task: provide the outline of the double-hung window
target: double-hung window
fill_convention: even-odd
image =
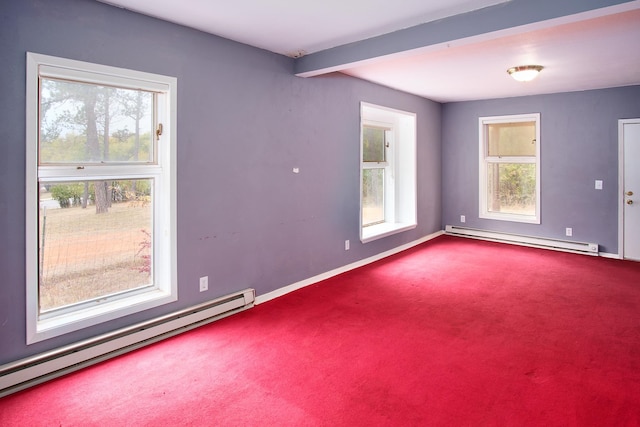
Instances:
[[[362,226],[367,227],[378,224],[384,223],[390,212],[385,213],[385,208],[391,204],[385,205],[385,198],[393,198],[393,173],[390,166],[390,159],[392,152],[390,148],[392,137],[392,131],[391,124],[364,122],[362,128],[362,192]]]
[[[481,218],[540,224],[540,113],[493,117],[480,117],[479,122],[480,143],[479,212]]]
[[[27,53],[27,202],[27,343],[35,342],[177,300],[175,238],[176,82],[175,78],[36,54]]]
[[[416,227],[416,114],[363,103],[361,103],[361,180],[360,238],[363,243]]]

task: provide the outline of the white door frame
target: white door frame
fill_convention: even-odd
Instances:
[[[635,119],[618,119],[618,149],[619,153],[618,168],[618,238],[618,257],[624,260],[624,187],[624,124],[640,124],[640,118]]]

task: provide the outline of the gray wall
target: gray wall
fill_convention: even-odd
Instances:
[[[444,104],[442,129],[443,135],[442,157],[443,171],[443,225],[460,225],[460,215],[466,215],[466,226],[481,229],[555,238],[565,238],[565,227],[573,227],[573,240],[599,243],[601,251],[616,254],[618,250],[618,135],[617,131],[618,119],[640,117],[640,86],[627,87],[559,94]],[[478,181],[479,155],[478,118],[484,116],[530,113],[541,112],[541,224],[537,225],[483,219],[479,219]],[[603,190],[594,190],[595,179],[603,179]]]
[[[0,4],[0,57],[3,67],[0,77],[0,152],[0,234],[2,241],[0,264],[0,364],[160,315],[251,286],[262,294],[407,243],[441,229],[441,105],[339,74],[310,79],[294,78],[292,59],[89,0],[3,0]],[[28,346],[25,342],[25,55],[29,51],[178,77],[178,260],[179,302]],[[414,230],[363,245],[358,241],[359,189],[359,101],[369,102],[418,113],[418,227]],[[198,277],[209,275],[209,292],[198,292]],[[344,252],[344,239],[351,240],[351,250]],[[301,168],[299,174],[292,174],[293,167]]]

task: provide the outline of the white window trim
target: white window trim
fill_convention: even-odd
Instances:
[[[541,145],[540,134],[540,113],[523,114],[499,116],[479,117],[479,218],[506,221],[539,224],[541,223],[540,212],[541,199],[540,195],[540,149]],[[491,212],[487,210],[487,171],[486,167],[489,160],[495,163],[534,163],[536,166],[536,209],[534,215],[521,215],[509,213]],[[487,140],[485,132],[485,125],[489,124],[502,123],[531,122],[529,121],[536,121],[536,152],[535,159],[525,159],[522,157],[490,157],[485,155]]]
[[[416,139],[417,135],[416,124],[416,114],[377,105],[361,102],[360,145],[360,194],[360,213],[359,217],[360,240],[365,243],[415,228],[417,224],[417,192]],[[378,224],[363,227],[362,218],[363,170],[369,167],[362,161],[363,155],[362,130],[364,125],[372,125],[391,129],[389,137],[390,147],[387,151],[387,161],[388,165],[385,174],[385,222]]]
[[[176,241],[177,183],[176,175],[177,107],[177,78],[27,52],[26,107],[26,309],[27,317],[26,343],[30,344],[172,302],[178,299]],[[57,177],[69,178],[65,172],[70,166],[50,166],[38,167],[38,141],[39,75],[50,77],[65,77],[98,84],[106,83],[123,87],[161,92],[158,101],[164,104],[159,110],[167,117],[158,117],[158,121],[163,123],[163,133],[158,144],[157,154],[159,167],[148,167],[141,172],[136,166],[110,166],[125,178],[155,178],[154,219],[154,228],[154,280],[157,286],[144,288],[116,295],[98,303],[81,304],[77,310],[61,310],[58,315],[40,317],[38,297],[38,211],[39,207],[38,184],[39,171],[44,171],[47,178],[53,180]],[[93,179],[100,179],[101,165],[87,165],[84,172]]]

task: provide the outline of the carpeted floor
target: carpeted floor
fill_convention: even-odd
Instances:
[[[640,426],[640,264],[452,237],[442,236],[410,250],[319,283],[193,331],[0,400],[0,426],[406,426]]]

